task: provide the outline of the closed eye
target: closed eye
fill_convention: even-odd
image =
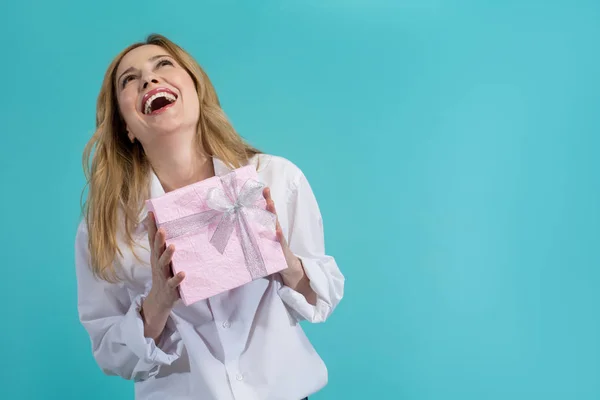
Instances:
[[[173,62],[167,59],[162,59],[157,63],[157,67],[161,67],[167,65],[173,66],[174,65]]]
[[[126,87],[124,86],[130,81],[134,79],[136,77],[133,75],[129,75],[125,77],[124,77],[122,81],[122,87]]]

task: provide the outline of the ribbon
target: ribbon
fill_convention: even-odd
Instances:
[[[235,170],[225,175],[220,177],[222,188],[216,187],[210,189],[208,193],[207,204],[210,210],[198,213],[161,224],[161,228],[165,230],[167,239],[171,239],[195,232],[199,228],[204,227],[220,218],[216,229],[209,242],[223,255],[234,229],[240,242],[246,266],[253,280],[267,275],[266,267],[256,239],[250,227],[249,219],[275,231],[276,215],[253,205],[262,195],[264,184],[249,178],[239,191]]]

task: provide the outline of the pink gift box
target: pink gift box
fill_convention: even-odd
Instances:
[[[224,176],[215,177],[172,191],[161,196],[147,201],[147,208],[154,213],[158,228],[164,229],[167,234],[167,245],[174,244],[175,250],[172,261],[172,269],[174,274],[184,271],[186,276],[180,287],[180,294],[184,304],[188,305],[280,271],[287,267],[282,248],[276,236],[276,216],[266,210],[266,202],[263,195],[264,186],[258,180],[258,176],[253,165],[233,170]]]

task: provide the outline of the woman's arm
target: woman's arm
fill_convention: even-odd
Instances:
[[[315,197],[305,175],[298,169],[288,203],[288,227],[287,244],[290,252],[299,261],[299,266],[295,268],[289,268],[281,274],[285,285],[280,291],[280,295],[284,302],[302,318],[312,322],[324,322],[331,314],[343,297],[345,279],[338,267],[334,258],[325,253],[323,220]]]
[[[89,264],[88,237],[86,226],[82,222],[76,237],[75,255],[78,292],[78,308],[80,320],[90,337],[94,357],[97,363],[106,374],[119,376],[136,381],[144,380],[158,373],[161,366],[173,363],[182,354],[183,344],[177,331],[167,326],[162,334],[160,344],[144,335],[145,328],[140,312],[145,295],[139,295],[131,301],[127,289],[119,283],[113,284],[94,277]]]
[[[280,273],[282,277],[284,285],[303,295],[309,304],[316,307],[317,301],[317,295],[310,284],[310,280],[307,275],[303,265],[302,260],[294,255],[294,259],[292,262],[292,266],[287,270],[290,272],[282,272]]]

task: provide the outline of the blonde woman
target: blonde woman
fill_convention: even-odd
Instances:
[[[343,297],[344,278],[332,257],[325,254],[322,221],[317,203],[305,176],[295,165],[283,158],[264,154],[245,143],[233,128],[220,107],[216,93],[206,74],[187,52],[163,36],[151,34],[145,42],[129,46],[116,57],[106,72],[97,103],[97,129],[85,150],[84,161],[89,188],[84,217],[76,236],[76,267],[78,283],[78,307],[81,322],[89,334],[95,359],[104,373],[134,380],[136,399],[299,400],[321,389],[327,383],[327,368],[302,331],[299,321],[324,322]],[[182,273],[172,277],[169,260],[178,249],[165,245],[165,236],[144,208],[145,200],[210,177],[224,174],[248,163],[255,165],[262,182],[267,186],[264,193],[270,211],[278,216],[278,234],[287,262],[287,268],[281,272],[186,307],[179,301],[178,286],[186,277]]]

